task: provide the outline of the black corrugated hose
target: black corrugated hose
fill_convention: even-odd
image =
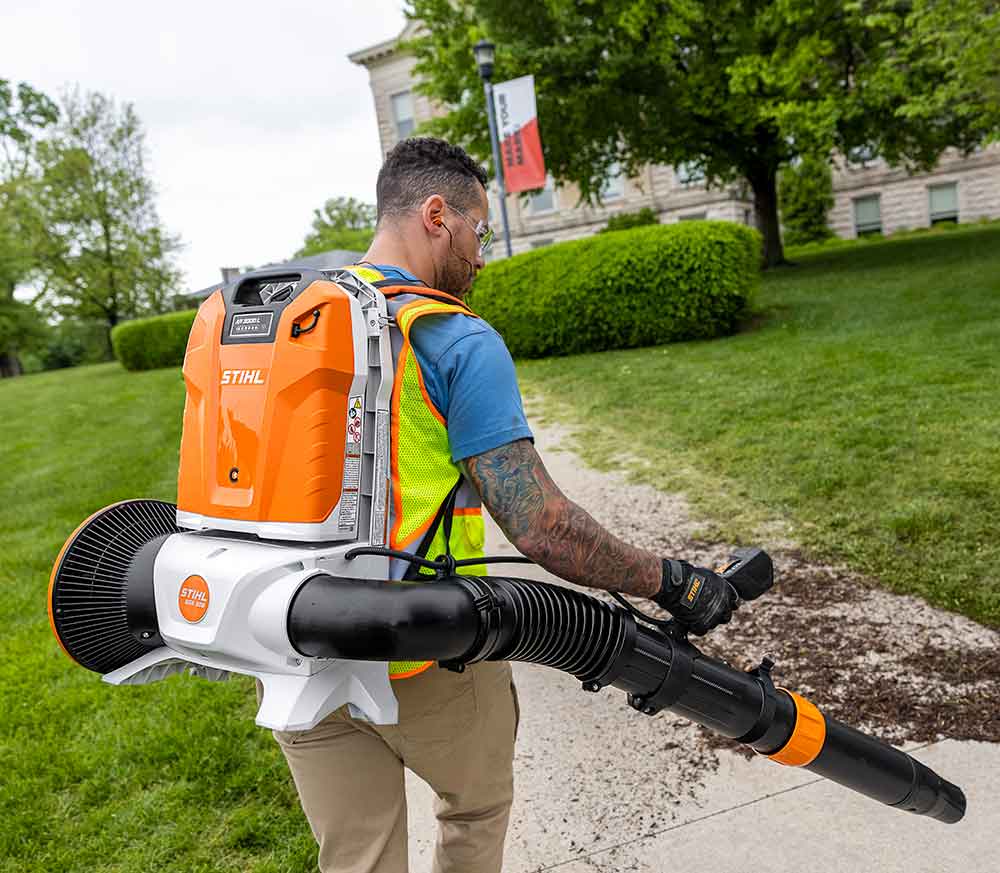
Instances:
[[[767,658],[754,672],[743,672],[701,653],[682,633],[646,624],[624,609],[570,589],[536,581],[502,577],[447,577],[431,582],[385,582],[320,575],[310,578],[297,593],[288,612],[288,635],[296,649],[306,657],[364,660],[434,660],[454,670],[480,660],[511,660],[548,666],[575,675],[589,692],[611,685],[626,691],[633,708],[650,715],[666,708],[784,763],[799,765],[891,806],[951,823],[963,818],[966,803],[962,791],[902,751],[822,715],[811,703],[772,684]]]

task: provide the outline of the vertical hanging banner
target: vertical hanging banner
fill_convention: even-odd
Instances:
[[[515,193],[544,187],[546,180],[546,172],[539,134],[533,75],[529,75],[493,85],[493,95],[505,184],[508,192]]]

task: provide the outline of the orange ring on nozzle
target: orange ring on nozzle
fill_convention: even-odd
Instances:
[[[776,762],[789,766],[807,766],[818,756],[824,745],[826,736],[825,718],[822,713],[813,703],[796,693],[784,688],[778,688],[792,697],[796,710],[796,721],[790,738],[782,748],[768,757]]]

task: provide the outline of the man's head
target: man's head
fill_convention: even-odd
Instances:
[[[433,286],[460,297],[468,291],[475,273],[484,266],[481,243],[488,230],[488,201],[485,188],[488,175],[462,149],[435,138],[412,138],[401,141],[389,152],[379,174],[377,184],[377,243],[385,233],[397,238],[411,257],[426,263],[426,272]]]

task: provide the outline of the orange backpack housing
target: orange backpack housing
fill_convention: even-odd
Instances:
[[[322,273],[305,270],[290,273],[286,270],[251,273],[213,293],[200,308],[189,338],[183,369],[186,391],[178,484],[178,525],[191,528],[241,531],[265,538],[323,541],[356,538],[362,497],[371,498],[372,482],[362,483],[362,459],[365,448],[373,452],[377,384],[369,386],[368,337],[378,337],[377,302],[358,295]]]

